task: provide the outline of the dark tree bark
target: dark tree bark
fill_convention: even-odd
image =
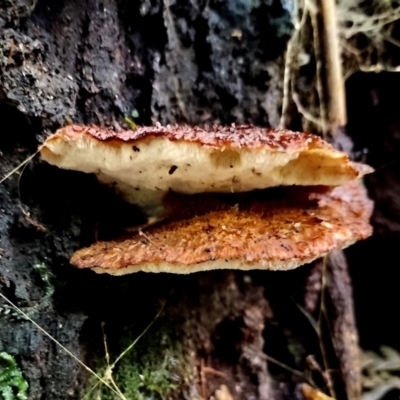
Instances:
[[[1,57],[0,110],[4,123],[12,128],[1,136],[2,159],[0,166],[2,176],[34,151],[48,133],[69,121],[104,124],[118,127],[134,109],[139,115],[137,123],[165,122],[213,123],[250,122],[267,125],[277,125],[280,102],[281,68],[283,49],[292,29],[290,9],[278,1],[249,4],[244,3],[147,1],[140,2],[72,1],[40,1],[36,3],[3,1],[0,13],[1,28],[0,45]],[[260,286],[252,285],[246,290],[255,300],[237,300],[246,295],[229,289],[237,279],[230,273],[217,274],[220,289],[214,287],[215,274],[202,274],[187,278],[138,275],[120,279],[78,273],[68,266],[68,259],[73,250],[92,241],[98,210],[93,210],[103,195],[91,177],[56,170],[35,160],[26,168],[20,182],[16,173],[1,188],[1,263],[2,291],[20,306],[32,311],[32,317],[80,358],[94,350],[88,338],[94,334],[101,341],[100,320],[122,327],[138,320],[137,334],[156,312],[158,303],[173,287],[180,302],[186,295],[185,287],[194,285],[194,315],[190,315],[191,307],[179,306],[186,319],[184,331],[196,350],[203,351],[206,364],[210,364],[214,346],[211,337],[221,323],[221,335],[238,336],[231,346],[239,346],[242,329],[247,329],[251,337],[243,348],[235,349],[235,361],[225,367],[235,369],[243,391],[267,399],[268,386],[265,360],[255,361],[244,353],[263,355],[262,327],[268,307]],[[30,398],[54,398],[78,397],[81,370],[74,360],[33,328],[29,322],[14,320],[4,315],[0,337],[1,348],[17,356],[30,385]],[[45,287],[35,266],[43,263],[54,275],[55,295],[42,307],[35,309],[45,295]],[[217,298],[213,301],[201,300],[204,290]],[[213,393],[216,384],[210,384],[206,392]],[[219,305],[219,297],[228,303]],[[87,321],[81,341],[82,326]],[[102,298],[109,289],[108,300]],[[29,220],[23,212],[32,214]]]
[[[162,314],[139,343],[135,355],[143,371],[149,353],[178,352],[177,383],[163,398],[208,398],[225,384],[234,399],[265,399],[293,398],[300,395],[295,386],[304,380],[289,369],[307,371],[306,356],[313,354],[320,359],[318,336],[298,305],[318,304],[319,294],[310,299],[303,293],[312,265],[288,273],[219,271],[184,276],[141,274],[116,278],[73,269],[67,261],[75,250],[94,241],[98,228],[108,224],[107,215],[110,209],[122,209],[116,200],[90,176],[49,167],[35,158],[21,171],[14,174],[0,186],[0,290],[67,348],[95,370],[104,356],[102,323],[112,356],[120,351],[121,338],[133,339],[141,333],[165,303]],[[37,0],[0,0],[0,115],[3,127],[0,137],[0,178],[32,154],[50,132],[71,121],[120,127],[133,111],[138,124],[181,122],[193,124],[216,123],[251,123],[263,126],[278,126],[282,97],[283,61],[285,47],[292,30],[292,2],[283,0],[238,1],[173,1]],[[2,302],[0,318],[0,350],[15,356],[29,384],[29,399],[80,399],[87,389],[89,374],[72,358],[24,319],[20,318]],[[149,385],[140,384],[141,391],[149,398],[158,392]],[[273,362],[274,357],[289,367],[285,369]],[[156,344],[151,342],[152,336],[161,340]]]

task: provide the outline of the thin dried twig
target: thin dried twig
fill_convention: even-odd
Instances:
[[[327,133],[327,125],[326,127],[327,119],[327,112],[326,105],[324,99],[324,94],[322,76],[322,54],[320,40],[320,32],[317,14],[315,7],[310,7],[311,12],[310,13],[313,30],[314,46],[314,51],[316,62],[316,69],[317,91],[319,99],[320,117],[322,131],[325,137]]]
[[[23,161],[23,162],[13,169],[2,178],[0,180],[0,184],[1,184],[6,180],[9,178],[21,168],[28,163],[38,154],[40,150],[39,150],[33,154]]]
[[[265,358],[270,362],[288,371],[304,380],[304,381],[309,383],[310,385],[314,386],[314,383],[310,381],[310,380],[307,376],[307,375],[289,366],[270,356],[266,354],[264,354]]]
[[[286,52],[285,61],[284,73],[283,88],[283,92],[282,109],[280,122],[279,127],[283,130],[286,126],[286,117],[290,102],[291,82],[292,73],[296,58],[298,54],[299,38],[299,32],[301,27],[301,23],[296,22],[294,32],[288,43]],[[296,18],[298,22],[299,5],[296,1]],[[305,12],[303,12],[303,17],[304,19]]]
[[[298,110],[302,115],[305,119],[311,122],[320,127],[322,127],[323,126],[323,122],[317,117],[313,115],[305,108],[301,102],[299,94],[295,92],[293,92],[292,97],[294,103],[295,103]]]
[[[205,400],[208,398],[206,386],[206,375],[204,369],[204,361],[205,360],[201,359],[200,364],[200,383],[201,393],[201,397]]]
[[[156,315],[153,319],[136,339],[117,357],[114,362],[110,366],[110,360],[106,338],[103,323],[102,325],[103,335],[103,339],[105,351],[105,356],[107,364],[107,368],[103,375],[103,379],[95,384],[85,395],[82,400],[86,399],[101,383],[105,383],[102,380],[110,382],[110,385],[106,385],[109,389],[112,384],[114,391],[118,393],[120,398],[127,400],[123,394],[118,387],[114,379],[112,374],[113,370],[118,362],[133,348],[136,344],[147,332],[159,317],[162,313],[165,307],[166,303],[165,301],[162,306]]]
[[[207,373],[224,378],[227,376],[224,372],[219,371],[211,367],[203,366],[202,369],[204,373]]]
[[[21,183],[21,179],[27,166],[29,165],[29,162],[26,162],[23,166],[18,178],[18,192],[19,206],[21,211],[25,217],[28,222],[34,226],[39,230],[45,233],[46,229],[42,224],[32,218],[30,212],[26,210],[25,209],[22,202],[21,197],[21,189],[20,191]],[[36,152],[35,155],[37,154]]]
[[[78,357],[65,347],[56,339],[52,336],[44,329],[33,320],[24,312],[12,302],[3,294],[0,291],[0,297],[10,305],[14,309],[25,318],[31,322],[36,328],[44,334],[51,340],[55,343],[69,355],[74,359],[83,367],[94,376],[102,383],[104,384],[111,390],[120,397],[119,393],[107,382],[95,372],[80,360]],[[125,400],[127,399],[122,399]]]

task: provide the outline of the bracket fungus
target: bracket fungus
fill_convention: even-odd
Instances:
[[[140,127],[135,130],[118,131],[92,126],[80,126],[75,125],[62,128],[44,142],[41,148],[41,155],[44,160],[61,168],[76,170],[95,174],[102,183],[113,185],[118,193],[126,200],[152,212],[155,208],[159,207],[165,194],[171,191],[188,194],[208,192],[224,192],[228,193],[243,192],[282,185],[316,185],[337,186],[356,178],[368,171],[368,167],[350,162],[346,154],[336,150],[317,136],[310,134],[245,126],[194,128],[186,126],[166,126]]]
[[[95,173],[101,182],[114,186],[126,201],[138,205],[149,214],[165,207],[170,211],[163,221],[136,232],[126,233],[112,241],[96,243],[75,253],[70,262],[80,268],[91,268],[97,272],[118,275],[139,271],[185,273],[215,269],[262,269],[285,270],[300,266],[324,255],[334,248],[344,248],[361,239],[368,237],[372,231],[369,220],[373,207],[358,179],[373,170],[365,165],[351,162],[346,154],[335,149],[319,137],[309,134],[244,126],[193,128],[186,126],[157,126],[119,132],[94,126],[69,126],[61,129],[47,139],[41,147],[42,159],[63,168]]]

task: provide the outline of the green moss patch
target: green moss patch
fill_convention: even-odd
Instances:
[[[179,337],[171,327],[160,321],[155,324],[117,364],[112,371],[112,377],[116,385],[125,398],[129,400],[154,400],[159,399],[163,400],[172,399],[179,389],[187,376],[187,368],[182,344]],[[92,376],[89,380],[85,399],[96,400],[112,400],[120,398],[103,384],[99,383],[97,378]],[[110,364],[136,339],[130,333],[118,339],[119,343],[108,343],[108,346],[113,348],[112,354],[110,351]],[[105,354],[95,360],[96,372],[103,377],[108,367]],[[96,388],[90,391],[96,384]]]

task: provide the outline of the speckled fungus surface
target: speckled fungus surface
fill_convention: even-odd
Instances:
[[[164,223],[150,227],[143,233],[138,232],[111,242],[98,242],[90,247],[77,251],[70,262],[80,268],[92,268],[97,272],[118,275],[140,271],[153,272],[168,272],[185,274],[192,272],[226,268],[243,270],[256,269],[287,270],[309,262],[326,254],[334,248],[345,248],[360,239],[368,237],[371,233],[371,227],[368,222],[372,208],[372,203],[366,196],[365,191],[356,180],[331,190],[319,187],[313,188],[292,188],[288,191],[280,190],[278,194],[265,191],[260,193],[232,196],[227,196],[204,194],[174,199],[179,205],[173,215]]]
[[[111,185],[129,202],[150,210],[159,207],[165,194],[170,191],[188,194],[211,192],[237,193],[283,185],[317,185],[338,186],[369,171],[368,167],[350,162],[346,154],[336,150],[320,138],[310,134],[245,126],[194,128],[186,126],[167,126],[141,127],[133,131],[115,131],[94,126],[74,126],[63,127],[47,139],[41,148],[42,159],[61,168],[76,170],[95,174],[101,182]]]
[[[43,159],[62,168],[72,169],[95,174],[101,182],[111,185],[128,201],[141,207],[148,212],[161,207],[169,210],[168,217],[161,223],[130,233],[108,242],[98,242],[74,254],[70,262],[79,268],[90,268],[99,273],[118,275],[141,271],[156,272],[188,273],[216,269],[257,269],[288,270],[309,262],[326,254],[334,248],[344,248],[370,235],[372,229],[369,223],[372,205],[358,179],[373,170],[365,165],[351,162],[345,153],[336,150],[317,136],[303,133],[243,126],[197,128],[158,125],[153,127],[143,127],[133,131],[117,131],[91,126],[70,126],[61,129],[47,139],[40,149]]]

